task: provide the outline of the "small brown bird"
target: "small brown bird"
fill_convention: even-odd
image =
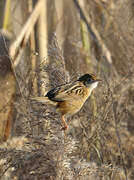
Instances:
[[[54,88],[47,93],[44,97],[36,97],[31,99],[33,99],[43,103],[48,102],[51,104],[55,105],[56,109],[61,113],[62,117],[62,121],[64,125],[63,129],[65,130],[69,127],[68,126],[65,120],[65,115],[72,115],[78,112],[81,108],[85,102],[91,94],[92,90],[97,87],[99,81],[102,81],[99,79],[97,79],[95,75],[91,74],[86,74],[82,76],[79,79],[74,82],[73,82],[59,86],[59,87]]]

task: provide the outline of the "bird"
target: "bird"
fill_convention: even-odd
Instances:
[[[62,129],[65,130],[69,129],[68,128],[68,123],[67,125],[66,121],[65,117],[72,115],[73,115],[79,111],[82,107],[91,94],[93,90],[94,89],[95,89],[100,81],[102,81],[101,79],[97,79],[96,75],[95,75],[91,73],[88,73],[81,76],[76,80],[72,82],[67,83],[56,87],[47,92],[45,96],[41,97],[33,97],[32,99],[42,103],[47,103],[51,104],[55,106],[57,111],[61,113],[61,118],[63,125],[64,125]]]

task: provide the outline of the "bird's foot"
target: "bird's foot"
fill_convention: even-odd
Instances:
[[[66,131],[68,128],[68,126],[65,126],[60,129]]]

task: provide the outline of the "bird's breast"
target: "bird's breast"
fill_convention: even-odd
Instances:
[[[91,94],[89,89],[85,88],[87,89],[82,89],[85,91],[80,91],[80,90],[76,92],[77,94],[75,95],[78,95],[70,99],[58,103],[57,106],[58,111],[60,111],[63,115],[65,114],[72,115],[78,112],[82,107],[87,99],[90,95]]]

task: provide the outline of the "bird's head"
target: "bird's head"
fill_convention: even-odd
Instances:
[[[91,89],[91,91],[95,88],[97,87],[98,83],[98,82],[103,81],[101,79],[97,79],[95,75],[93,74],[86,74],[82,76],[77,80],[81,82],[85,85],[85,86]]]

